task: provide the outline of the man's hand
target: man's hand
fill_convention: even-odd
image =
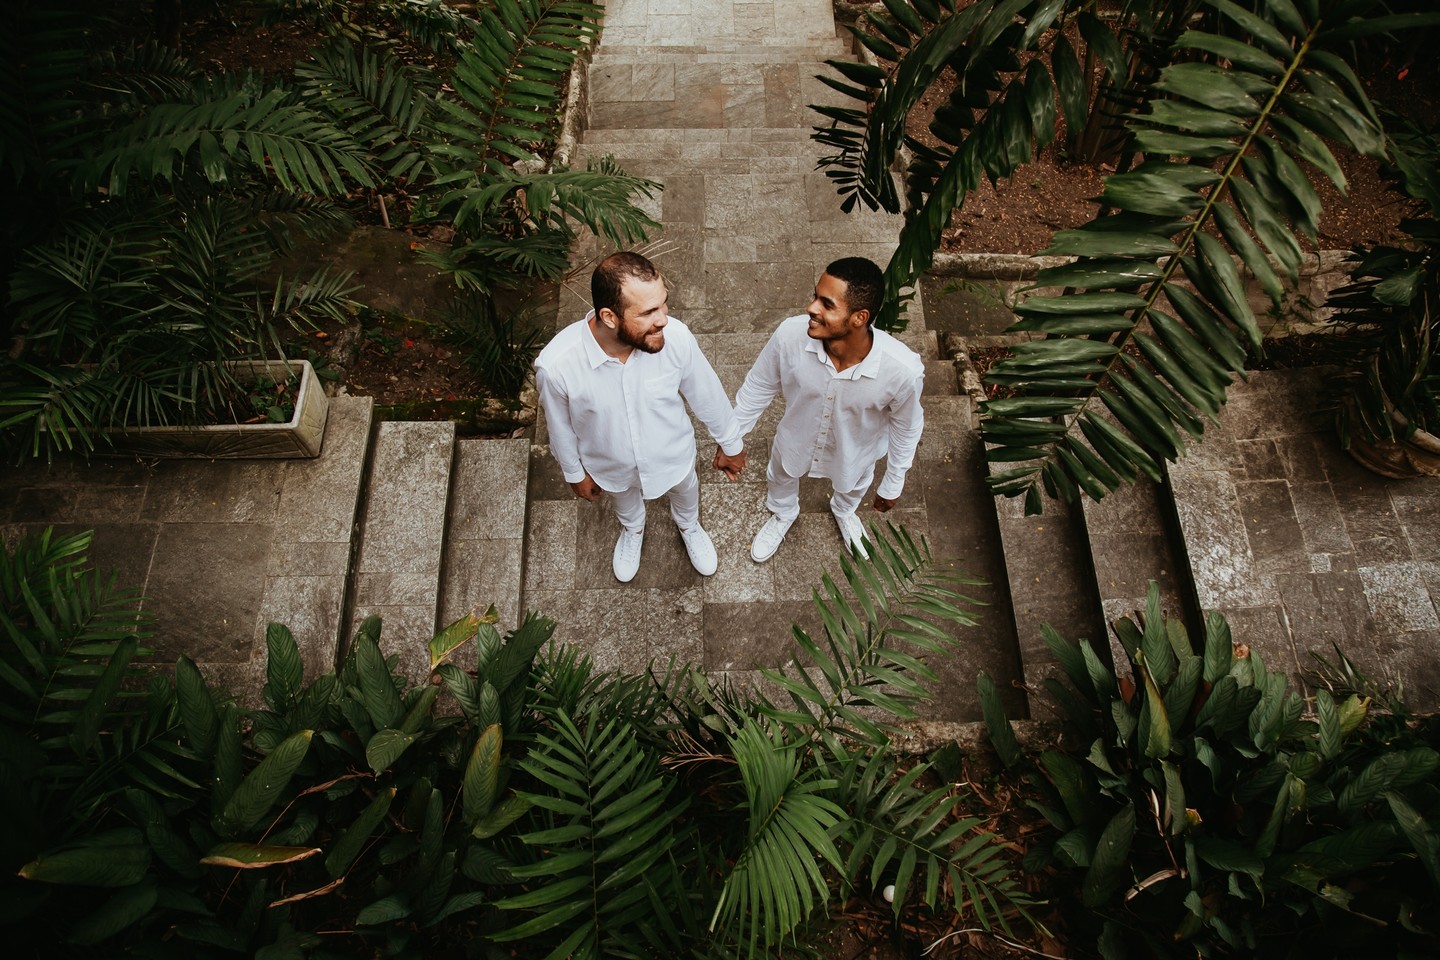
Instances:
[[[602,491],[587,472],[581,481],[569,484],[576,496],[590,502],[596,502],[600,497]]]
[[[877,494],[874,498],[873,505],[874,509],[880,512],[887,512],[894,507],[899,498],[893,499],[888,499]]]
[[[725,473],[729,480],[738,480],[747,464],[747,454],[743,449],[734,456],[726,455],[718,445],[713,462],[714,468]]]

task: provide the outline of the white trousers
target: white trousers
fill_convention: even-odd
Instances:
[[[790,521],[796,518],[800,512],[799,499],[800,476],[791,477],[781,465],[779,457],[772,453],[767,468],[767,509],[782,521]],[[857,488],[847,491],[832,488],[830,507],[833,514],[840,517],[855,514],[873,481],[874,472],[873,467]]]
[[[667,492],[671,515],[678,527],[684,532],[700,525],[699,504],[699,484],[696,472],[693,465],[687,476]],[[646,520],[646,508],[639,479],[637,474],[631,486],[622,491],[610,493],[617,517],[622,527],[630,533],[643,533]]]

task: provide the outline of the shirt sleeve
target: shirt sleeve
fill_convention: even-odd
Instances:
[[[540,402],[545,414],[551,454],[561,468],[565,481],[572,484],[584,479],[585,473],[579,454],[578,438],[573,429],[569,411],[569,400],[562,381],[548,373],[544,367],[536,366],[536,381]]]
[[[736,396],[735,410],[739,431],[742,436],[748,435],[781,388],[780,365],[780,329],[777,328],[748,373]]]
[[[743,448],[742,436],[732,407],[717,374],[692,336],[689,345],[689,353],[680,384],[680,391],[698,420],[705,425],[710,434],[727,456],[738,454]]]
[[[912,380],[897,395],[892,405],[889,423],[887,465],[884,478],[876,489],[876,495],[891,500],[898,499],[903,491],[906,476],[912,464],[923,431],[924,415],[920,400],[923,389],[923,372]]]

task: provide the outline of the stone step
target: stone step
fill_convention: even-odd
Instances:
[[[1025,516],[1022,498],[993,497],[1024,686],[1029,690],[1029,717],[1047,716],[1050,700],[1043,692],[1044,679],[1063,674],[1043,638],[1041,626],[1047,623],[1073,644],[1086,637],[1097,650],[1107,648],[1107,630],[1086,540],[1081,509],[1056,500],[1046,500],[1043,515]],[[991,474],[1008,465],[989,464]]]
[[[527,505],[525,495],[528,483],[531,441],[526,438],[509,439],[464,439],[456,441],[446,525],[446,539],[441,569],[439,625],[443,627],[471,612],[482,614],[493,604],[499,615],[498,628],[502,634],[517,627],[522,615],[520,595],[523,577],[523,542]]]
[[[1167,617],[1182,620],[1195,643],[1201,636],[1202,624],[1189,574],[1170,487],[1142,477],[1132,484],[1124,485],[1098,501],[1084,498],[1082,508],[1096,589],[1107,625],[1145,611],[1149,582],[1154,581],[1159,585],[1162,608]],[[1113,663],[1124,673],[1127,655],[1112,632],[1107,629],[1107,639]]]
[[[352,589],[350,632],[370,613],[382,616],[381,650],[399,656],[399,669],[415,683],[425,682],[430,674],[427,644],[437,629],[441,564],[444,545],[448,495],[455,442],[455,423],[449,422],[381,422],[374,439],[367,498],[362,511],[358,534],[359,544]]]
[[[741,71],[750,65],[823,63],[831,59],[853,59],[850,43],[838,38],[827,40],[813,40],[792,45],[778,45],[727,42],[719,39],[708,42],[684,45],[640,45],[602,42],[595,50],[592,63],[632,63],[644,65],[665,64],[708,64],[732,66]]]

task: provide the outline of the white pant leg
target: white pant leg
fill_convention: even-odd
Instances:
[[[839,516],[854,515],[863,502],[873,480],[874,472],[873,467],[861,484],[853,490],[842,492],[836,488],[832,490],[830,507],[833,514]]]
[[[770,512],[783,521],[792,521],[799,515],[799,477],[791,477],[784,470],[780,463],[780,458],[772,449],[772,453],[767,466],[767,492],[766,505]]]
[[[700,487],[696,470],[692,467],[686,478],[672,488],[668,493],[670,512],[678,528],[683,531],[692,530],[700,525]]]
[[[611,491],[610,494],[617,518],[624,529],[633,534],[643,533],[646,521],[646,510],[638,475],[631,486],[622,491]]]

